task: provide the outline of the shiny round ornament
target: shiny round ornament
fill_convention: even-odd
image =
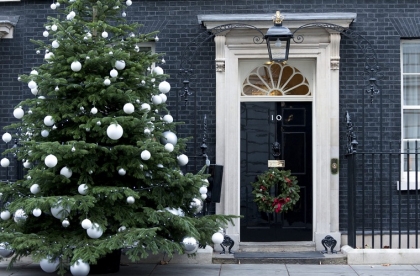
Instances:
[[[0,165],[3,167],[8,167],[10,164],[10,160],[7,158],[2,158],[0,162]]]
[[[108,34],[105,30],[103,33],[102,31],[102,37],[104,38],[108,38]]]
[[[82,68],[82,64],[78,61],[74,61],[73,63],[72,61],[71,68],[74,72],[79,72]]]
[[[150,159],[151,157],[151,153],[147,150],[143,150],[141,153],[141,159],[146,161]]]
[[[223,242],[224,238],[223,234],[219,232],[217,232],[212,235],[212,240],[215,245],[217,244],[221,244]]]
[[[167,143],[164,147],[166,151],[171,152],[174,150],[174,145],[170,143]]]
[[[199,189],[200,194],[207,194],[208,191],[207,187],[203,186]]]
[[[203,202],[202,200],[197,198],[193,198],[191,204],[190,203],[190,207],[195,215],[196,214],[197,214],[201,212],[203,208]]]
[[[38,88],[33,88],[35,89],[31,89],[31,93],[36,96],[36,94],[37,96],[39,92]]]
[[[82,228],[86,229],[86,230],[92,227],[92,222],[88,219],[84,219],[81,224]]]
[[[123,134],[123,128],[118,124],[111,124],[107,129],[107,134],[109,138],[113,140],[117,140],[121,138]]]
[[[170,84],[166,81],[162,81],[159,85],[159,90],[161,93],[165,93],[165,94],[169,92],[171,88]]]
[[[6,211],[2,211],[0,214],[0,218],[3,220],[7,220],[10,219],[11,215],[11,214],[8,210],[4,210]]]
[[[127,196],[127,203],[130,204],[134,204],[135,202],[135,198],[133,196],[129,196],[128,198]]]
[[[85,184],[81,184],[78,186],[78,190],[79,194],[84,195],[86,195],[88,192],[88,186]]]
[[[144,134],[146,135],[150,135],[151,134],[151,130],[149,128],[145,128],[144,130]]]
[[[49,136],[49,131],[47,130],[42,130],[41,132],[41,136],[45,138]]]
[[[45,159],[44,162],[47,167],[52,168],[56,166],[58,162],[57,158],[53,155],[52,154],[48,155]]]
[[[126,103],[123,107],[123,111],[127,114],[132,114],[135,110],[135,108],[133,104],[131,103]]]
[[[70,226],[70,223],[68,219],[64,219],[62,222],[62,226],[66,228]]]
[[[6,143],[10,142],[12,138],[11,134],[6,132],[6,134],[5,132],[2,136],[2,140]]]
[[[14,214],[14,220],[16,223],[20,223],[26,221],[27,217],[27,216],[23,209],[18,209]]]
[[[57,31],[58,28],[57,25],[56,26],[55,24],[51,26],[51,30],[53,31]]]
[[[30,75],[38,75],[39,74],[37,70],[32,70],[30,73]]]
[[[53,126],[55,122],[53,118],[51,118],[53,117],[49,115],[45,117],[44,120],[44,124],[47,126]]]
[[[55,48],[59,48],[60,45],[58,41],[56,40],[55,39],[52,43],[52,47]]]
[[[91,238],[96,239],[101,237],[103,233],[103,229],[97,223],[93,223],[91,227],[87,229],[87,235]]]
[[[90,267],[89,263],[82,261],[84,260],[79,259],[79,260],[74,263],[74,264],[70,266],[70,271],[73,276],[84,276],[88,275],[90,271]]]
[[[126,12],[122,12],[122,17],[126,17],[127,16]]]
[[[38,185],[40,184],[33,184],[32,186],[31,184],[30,190],[32,194],[38,194],[41,190],[40,186]]]
[[[48,37],[49,36],[49,32],[48,31],[44,31],[43,34],[44,37]]]
[[[60,175],[62,175],[67,178],[70,178],[72,175],[72,171],[71,169],[67,167],[63,167],[60,171]]]
[[[162,93],[158,95],[161,97],[162,101],[162,103],[165,103],[167,100],[167,96],[164,94]]]
[[[118,71],[116,69],[112,69],[110,72],[110,76],[114,78],[118,76]]]
[[[145,103],[144,102],[141,106],[141,110],[148,112],[152,109],[151,108],[149,104]]]
[[[47,53],[46,53],[44,57],[44,59],[48,61],[52,59],[54,56],[55,55],[51,52]]]
[[[131,6],[132,5],[132,1],[131,0],[127,0],[126,3],[127,6]]]
[[[201,194],[201,198],[204,200],[207,199],[208,195],[207,197],[207,194]]]
[[[4,258],[8,258],[14,255],[14,251],[7,242],[4,243],[0,243],[0,256]]]
[[[198,249],[199,244],[198,243],[198,242],[195,238],[191,237],[185,237],[181,243],[183,247],[186,254],[191,254],[195,253]]]
[[[160,140],[161,143],[165,145],[168,143],[170,143],[174,146],[176,146],[177,142],[177,138],[176,134],[170,131],[164,131]]]
[[[118,232],[124,232],[127,228],[125,226],[121,226],[118,230]]]
[[[168,114],[163,117],[163,121],[167,123],[172,123],[173,121],[173,117],[170,115]]]
[[[51,273],[55,272],[58,268],[59,264],[59,259],[52,260],[48,258],[44,259],[43,258],[40,262],[40,266],[43,271],[47,273]]]
[[[57,7],[55,3],[54,3],[50,5],[50,8],[53,10],[55,10]]]
[[[69,207],[63,208],[64,207],[60,204],[61,202],[59,201],[56,205],[50,208],[51,214],[56,218],[61,220],[62,219],[68,216],[70,212],[70,208]]]
[[[121,167],[118,171],[119,175],[123,176],[126,175],[126,170],[122,168]]]
[[[185,166],[188,162],[189,161],[187,156],[184,154],[182,154],[177,157],[178,163],[181,166]]]
[[[158,95],[154,95],[153,97],[152,95],[152,100],[153,104],[158,105],[162,103],[162,98]]]
[[[109,86],[111,83],[110,79],[105,79],[104,81],[104,85]]]
[[[95,115],[96,113],[97,115],[98,109],[95,107],[93,107],[91,110],[91,114]]]
[[[157,75],[162,75],[164,72],[162,68],[158,66],[157,66],[153,69],[153,73]]]
[[[13,112],[13,114],[16,119],[20,119],[24,116],[24,112],[22,108],[20,107],[16,108]]]
[[[41,216],[42,212],[41,209],[37,208],[35,208],[34,210],[33,208],[32,214],[36,217],[37,217]]]
[[[126,64],[124,60],[117,60],[114,65],[117,70],[123,70],[125,68]]]

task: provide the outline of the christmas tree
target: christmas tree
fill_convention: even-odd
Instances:
[[[21,81],[28,84],[28,98],[20,103],[12,113],[19,121],[7,127],[8,132],[18,133],[16,138],[5,132],[2,139],[7,142],[14,138],[19,139],[19,147],[8,148],[0,164],[5,168],[11,163],[7,156],[15,154],[25,167],[23,180],[1,183],[0,189],[2,206],[0,241],[4,249],[8,248],[14,253],[11,264],[21,257],[30,255],[47,272],[58,270],[60,275],[69,269],[75,275],[87,275],[90,266],[109,253],[122,248],[132,261],[160,252],[193,254],[200,244],[210,244],[214,233],[231,222],[232,216],[213,215],[203,216],[199,214],[202,203],[200,193],[206,194],[206,167],[197,173],[185,173],[179,168],[189,162],[185,152],[186,139],[177,139],[173,119],[165,104],[170,87],[162,68],[156,65],[161,56],[142,49],[142,43],[156,40],[156,33],[138,34],[139,24],[127,24],[125,11],[132,5],[132,0],[60,0],[50,6],[62,15],[48,18],[42,38],[36,41],[38,53],[45,54],[45,61],[28,74],[19,76]]]

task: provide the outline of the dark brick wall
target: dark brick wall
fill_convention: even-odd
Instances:
[[[144,23],[143,32],[160,30],[156,51],[165,53],[166,64],[162,66],[169,75],[172,89],[169,95],[168,103],[176,121],[186,121],[178,129],[180,137],[194,136],[189,145],[189,153],[190,159],[201,152],[199,148],[203,137],[203,117],[207,115],[207,141],[209,158],[214,162],[215,132],[215,84],[214,47],[211,41],[205,43],[197,54],[194,64],[195,77],[191,81],[191,87],[196,91],[186,104],[177,95],[182,87],[182,79],[177,74],[181,56],[186,46],[204,30],[197,22],[197,14],[228,14],[273,13],[277,10],[284,12],[357,12],[357,19],[350,28],[370,43],[376,51],[378,64],[382,76],[378,83],[382,92],[371,101],[364,90],[368,83],[364,68],[366,59],[363,52],[353,38],[343,37],[342,41],[340,70],[340,111],[343,116],[345,111],[349,111],[352,116],[361,150],[398,150],[400,135],[400,37],[419,36],[419,24],[420,12],[418,0],[357,0],[353,1],[343,0],[244,0],[240,1],[226,0],[181,1],[177,0],[161,1],[148,1],[144,0],[135,2],[127,11],[127,20]],[[43,23],[47,15],[56,13],[49,8],[50,4],[44,1],[24,1],[17,3],[0,3],[0,15],[21,15],[13,39],[0,40],[0,128],[14,120],[11,114],[14,106],[24,97],[32,96],[26,86],[16,81],[19,73],[29,73],[32,68],[42,62],[43,54],[36,55],[34,45],[28,41],[32,38],[42,38]],[[341,154],[340,195],[340,229],[346,228],[346,204],[347,188],[344,152],[346,137],[346,129],[344,123],[340,127]],[[6,147],[1,143],[1,152]],[[190,166],[190,170],[198,169]]]

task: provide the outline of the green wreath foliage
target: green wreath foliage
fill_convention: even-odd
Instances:
[[[290,170],[280,170],[276,168],[270,168],[269,170],[259,175],[256,182],[251,183],[255,197],[254,201],[257,203],[259,211],[270,213],[277,213],[286,212],[292,209],[294,205],[298,202],[300,189],[298,182],[295,176],[292,176]],[[272,187],[277,187],[277,195],[272,197],[271,193]]]

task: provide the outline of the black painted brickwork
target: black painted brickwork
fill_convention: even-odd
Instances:
[[[237,1],[229,0],[181,1],[177,0],[161,1],[136,1],[127,11],[127,18],[144,24],[143,32],[159,30],[160,40],[157,44],[157,51],[166,53],[165,58],[167,64],[162,67],[172,76],[169,80],[172,86],[168,101],[176,121],[183,121],[187,123],[179,127],[179,137],[195,136],[188,147],[190,159],[201,152],[199,148],[202,137],[204,115],[207,115],[207,141],[209,158],[214,161],[215,134],[217,126],[215,124],[215,80],[214,47],[212,42],[206,43],[198,54],[194,65],[196,74],[190,85],[196,92],[186,104],[177,97],[177,88],[182,88],[182,80],[177,75],[177,70],[184,47],[205,29],[197,23],[197,14],[230,14],[273,13],[277,10],[300,13],[311,12],[357,12],[357,20],[350,27],[371,42],[377,53],[377,60],[383,76],[379,83],[381,87],[381,95],[374,98],[373,105],[363,91],[367,83],[367,77],[364,73],[364,57],[351,40],[343,36],[341,49],[340,76],[340,111],[342,115],[347,109],[352,116],[361,149],[372,150],[399,149],[400,125],[400,35],[415,36],[419,35],[419,25],[413,26],[420,16],[420,2],[416,0],[357,0],[353,1],[343,0],[245,0]],[[0,15],[19,15],[20,19],[15,29],[14,39],[4,39],[0,41],[0,128],[14,120],[12,112],[16,104],[25,97],[32,96],[26,85],[17,81],[18,74],[27,73],[42,62],[43,54],[35,55],[35,46],[28,41],[32,38],[42,39],[43,25],[46,15],[56,13],[49,8],[51,3],[47,1],[25,0],[21,2],[0,3]],[[346,229],[346,199],[347,195],[346,178],[346,170],[341,170],[340,175],[340,229]],[[341,168],[347,168],[344,153],[346,129],[344,123],[340,127],[341,154],[340,152]],[[5,170],[1,169],[1,179],[5,178]],[[0,151],[4,151],[5,145],[0,142]]]

